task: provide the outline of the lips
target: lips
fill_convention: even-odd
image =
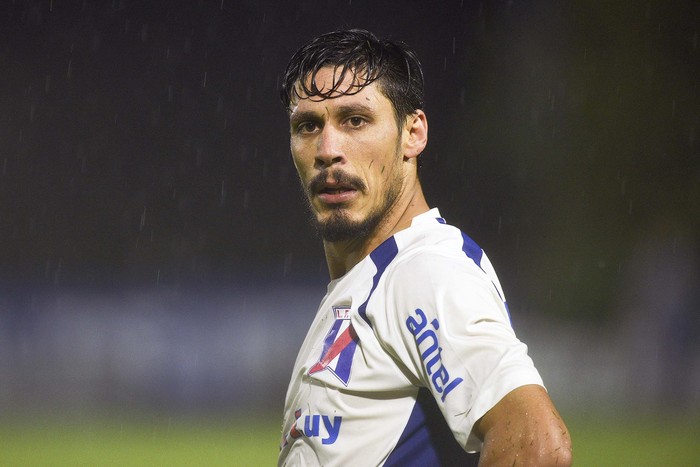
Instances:
[[[364,185],[361,179],[344,173],[340,171],[333,171],[332,173],[322,172],[316,175],[309,183],[309,191],[325,204],[336,204],[348,202],[356,196],[363,189]]]
[[[357,190],[350,186],[327,185],[324,186],[316,193],[318,198],[323,202],[329,204],[335,204],[347,202],[353,198],[356,194]]]

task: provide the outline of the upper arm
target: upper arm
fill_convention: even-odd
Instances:
[[[473,430],[474,423],[513,389],[530,384],[542,384],[542,380],[527,352],[527,348],[516,336],[510,324],[507,310],[498,290],[480,268],[470,260],[448,256],[439,251],[429,255],[416,255],[403,262],[402,267],[388,271],[385,296],[393,311],[386,313],[384,307],[378,307],[382,317],[373,320],[373,330],[384,348],[402,368],[411,384],[428,388],[432,393],[457,440],[467,451],[479,450],[482,443]]]
[[[517,460],[517,465],[556,466],[567,466],[571,464],[571,438],[565,425],[544,388],[537,385],[527,385],[517,388],[509,393],[479,419],[474,426],[474,432],[483,442],[480,465],[484,466],[495,465],[514,465]]]

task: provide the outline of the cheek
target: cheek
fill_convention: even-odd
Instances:
[[[290,150],[296,165],[313,164],[316,153],[316,149],[315,140],[311,139],[306,139],[296,138],[292,137],[290,143]]]
[[[291,157],[295,167],[300,174],[307,169],[306,168],[307,164],[307,160],[304,156],[304,152],[296,145],[291,145]]]
[[[313,172],[313,167],[307,163],[305,163],[304,159],[297,158],[296,156],[292,155],[292,159],[298,176],[299,181],[305,193],[308,189],[308,183],[315,174]]]

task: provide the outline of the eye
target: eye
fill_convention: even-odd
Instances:
[[[366,123],[366,120],[362,117],[358,116],[354,116],[347,119],[348,124],[352,127],[358,128],[362,126]]]
[[[312,122],[310,121],[308,122],[302,122],[296,126],[296,132],[302,134],[307,134],[312,133],[317,130],[319,126],[316,122]]]

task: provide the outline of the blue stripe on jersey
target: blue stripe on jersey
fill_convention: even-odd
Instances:
[[[373,278],[373,284],[369,294],[365,301],[358,309],[359,315],[371,326],[370,322],[366,315],[366,309],[368,302],[377,286],[380,279],[386,268],[396,256],[398,252],[398,247],[393,236],[386,240],[369,255],[377,270]]]
[[[466,255],[474,261],[479,268],[481,268],[481,261],[483,254],[483,250],[468,236],[462,232],[463,244],[462,249]]]
[[[462,232],[463,244],[462,249],[465,254],[476,263],[477,266],[484,271],[481,265],[481,261],[483,256],[483,251],[469,236]],[[493,285],[495,289],[505,306],[509,314],[509,311],[507,303],[494,283]]]
[[[384,466],[467,466],[477,466],[479,458],[479,453],[472,454],[465,452],[455,439],[442,414],[431,392],[425,388],[420,388],[417,397],[416,403],[406,426],[397,444],[389,456]]]

